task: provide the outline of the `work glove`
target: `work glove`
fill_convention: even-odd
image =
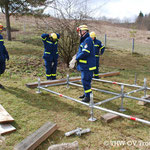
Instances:
[[[69,68],[72,69],[75,67],[76,60],[76,56],[75,54],[72,58],[72,59],[69,63]]]

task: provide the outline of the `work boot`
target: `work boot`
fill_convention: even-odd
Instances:
[[[85,97],[82,99],[82,103],[83,102],[89,103],[90,101],[90,97]]]
[[[5,89],[3,85],[0,84],[0,89]]]
[[[85,97],[84,93],[81,97],[80,95],[79,98],[81,98],[81,99]]]

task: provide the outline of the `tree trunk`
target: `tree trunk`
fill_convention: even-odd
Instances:
[[[8,3],[5,3],[5,12],[6,22],[6,26],[7,38],[10,42],[11,40],[11,33],[10,20],[9,10]]]

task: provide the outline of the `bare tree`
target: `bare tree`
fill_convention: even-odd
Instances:
[[[8,40],[11,40],[11,33],[10,16],[13,14],[20,14],[33,13],[34,8],[38,7],[39,6],[44,6],[48,5],[48,4],[53,2],[53,0],[0,0],[0,7],[2,11],[5,15],[6,21],[6,26],[7,36]],[[44,8],[43,9],[44,11]]]
[[[82,24],[86,24],[88,18],[89,19],[90,17],[89,12],[87,6],[87,0],[56,0],[50,6],[48,11],[51,16],[53,16],[53,18],[49,19],[47,17],[43,17],[42,20],[46,27],[45,32],[56,32],[60,34],[59,47],[59,51],[60,57],[62,57],[65,63],[69,66],[69,63],[72,58],[72,56],[76,53],[78,49],[79,39],[78,35],[76,31],[77,26],[81,25]]]

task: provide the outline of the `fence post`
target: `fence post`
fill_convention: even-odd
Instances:
[[[135,79],[134,84],[137,85],[137,73],[135,73]]]
[[[105,34],[104,41],[104,45],[106,48],[107,38],[107,34]]]
[[[134,53],[134,38],[132,38],[132,53]]]

